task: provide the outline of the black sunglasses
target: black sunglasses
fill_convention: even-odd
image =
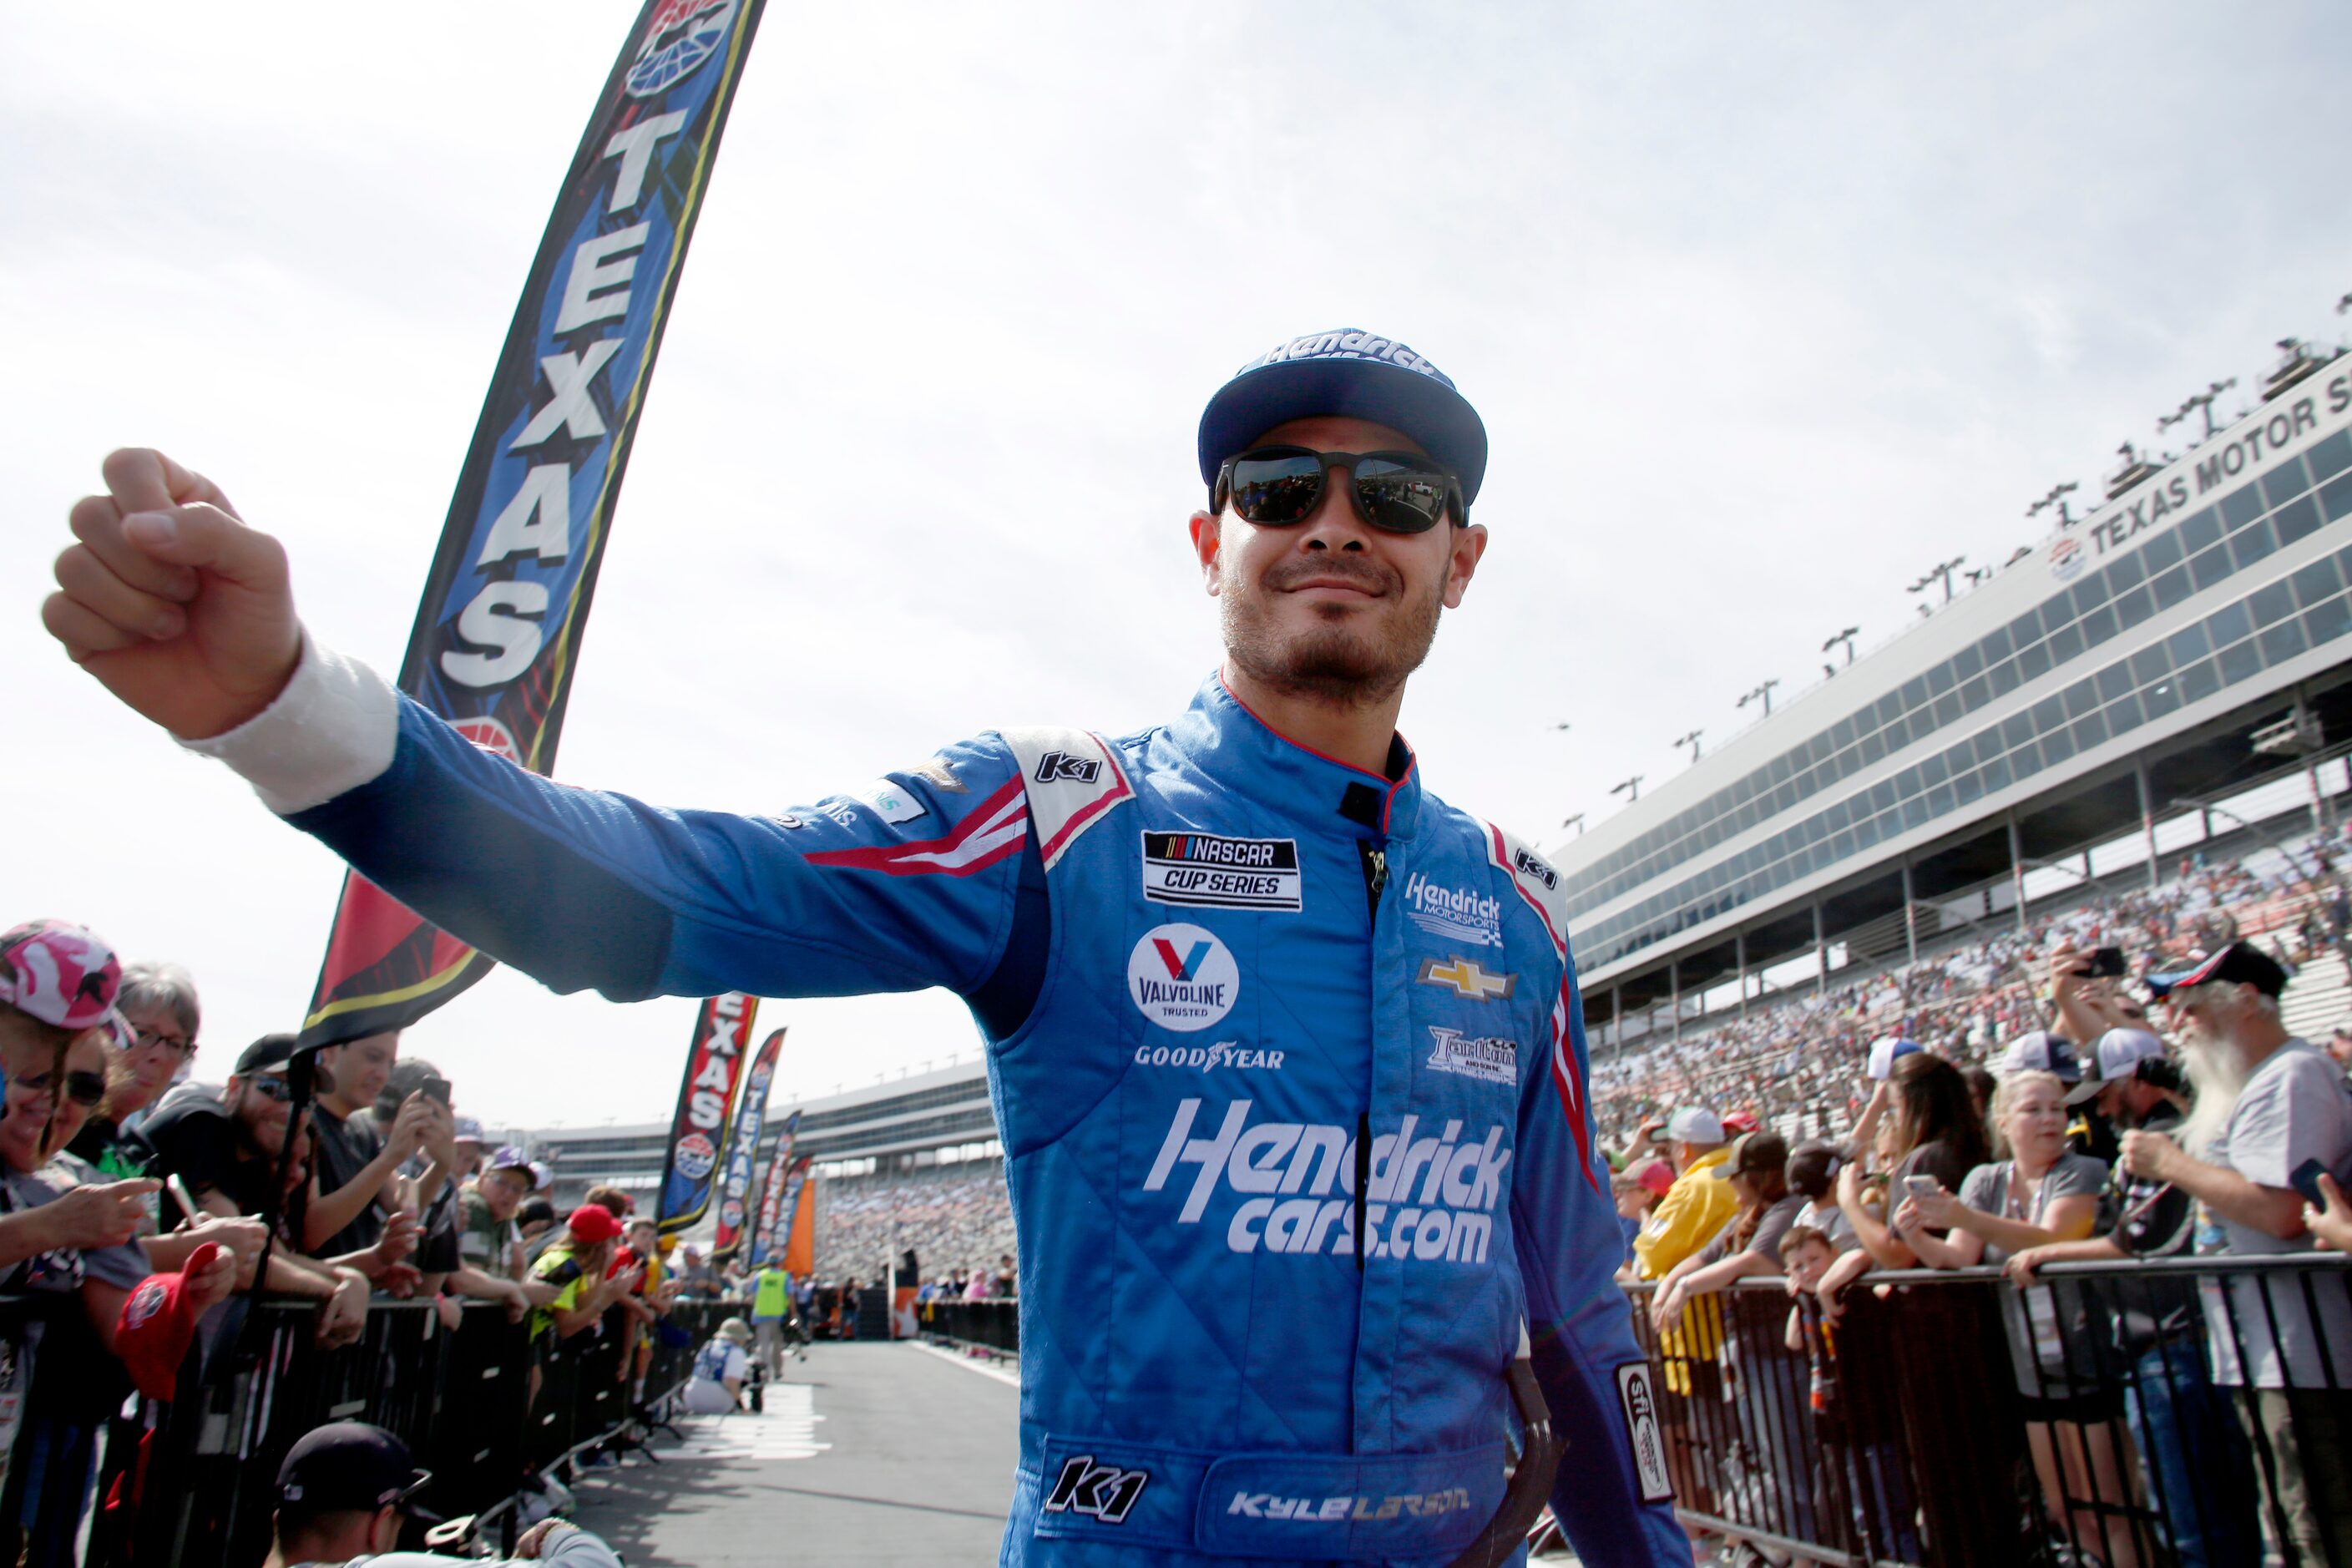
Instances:
[[[289,1102],[293,1097],[289,1083],[281,1076],[257,1072],[245,1080],[249,1087],[264,1097],[281,1103]]]
[[[94,1107],[100,1103],[105,1095],[106,1080],[102,1073],[92,1071],[68,1071],[63,1075],[65,1096],[84,1107]],[[48,1093],[58,1074],[52,1072],[15,1076],[8,1080],[12,1087],[19,1087],[35,1095]]]
[[[1321,452],[1301,447],[1276,446],[1252,449],[1223,461],[1212,493],[1212,510],[1221,512],[1229,500],[1242,519],[1257,526],[1284,527],[1305,521],[1320,505],[1328,469],[1338,467],[1349,477],[1349,490],[1358,515],[1370,526],[1394,533],[1418,533],[1434,527],[1451,510],[1456,521],[1466,521],[1466,502],[1457,479],[1422,456],[1403,451]]]

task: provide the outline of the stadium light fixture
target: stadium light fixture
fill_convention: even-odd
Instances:
[[[2061,528],[2071,528],[2074,522],[2065,498],[2078,488],[2076,482],[2069,481],[2053,487],[2048,494],[2027,508],[2024,515],[2030,520],[2046,510],[2056,509]]]
[[[1571,826],[1575,827],[1579,837],[1582,837],[1584,830],[1585,814],[1580,812],[1562,820],[1561,826],[1563,830]]]
[[[1826,654],[1833,647],[1843,645],[1845,651],[1844,664],[1850,667],[1854,659],[1853,643],[1859,633],[1859,626],[1849,626],[1827,638],[1822,646],[1822,651]]]
[[[1628,794],[1628,805],[1638,800],[1639,787],[1645,775],[1634,775],[1612,787],[1610,794]]]
[[[1696,727],[1692,731],[1675,739],[1672,744],[1677,748],[1687,744],[1691,748],[1693,764],[1696,763],[1700,756],[1700,740],[1704,731]]]
[[[2160,416],[2156,423],[2159,435],[2171,426],[2185,422],[2192,411],[2202,415],[2203,434],[2200,440],[2210,440],[2215,433],[2216,428],[2210,410],[2214,401],[2221,393],[2237,385],[2236,377],[2212,382],[2205,392],[2189,395],[2173,414]]]
[[[1764,716],[1769,718],[1771,711],[1771,691],[1781,682],[1776,678],[1767,679],[1739,698],[1736,706],[1739,709],[1744,709],[1752,701],[1760,701],[1763,707]]]
[[[1918,580],[1908,585],[1906,592],[1918,595],[1940,580],[1944,592],[1944,604],[1950,604],[1954,594],[1952,582],[1953,573],[1965,562],[1966,556],[1962,555],[1947,560],[1928,568]]]

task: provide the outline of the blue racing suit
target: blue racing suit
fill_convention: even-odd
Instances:
[[[1020,1246],[1021,1454],[1002,1561],[1046,1568],[1265,1558],[1443,1564],[1480,1532],[1503,1497],[1510,1405],[1504,1378],[1523,1328],[1565,1452],[1552,1501],[1569,1539],[1592,1568],[1691,1562],[1672,1512],[1653,1394],[1613,1274],[1624,1249],[1586,1100],[1586,1039],[1552,868],[1508,836],[1430,796],[1402,740],[1384,778],[1313,753],[1267,729],[1213,676],[1176,721],[1112,741],[1081,731],[991,731],[862,789],[763,817],[667,810],[545,780],[480,750],[404,697],[388,768],[290,818],[426,918],[562,992],[592,986],[618,1001],[740,991],[775,998],[947,987],[966,997],[982,1026]]]

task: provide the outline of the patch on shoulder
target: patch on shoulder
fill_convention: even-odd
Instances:
[[[1054,727],[1025,727],[999,731],[1018,763],[1045,868],[1051,869],[1080,836],[1121,802],[1136,795],[1110,745],[1091,731]]]
[[[1486,826],[1488,857],[1491,864],[1505,873],[1523,898],[1541,918],[1563,958],[1567,955],[1567,900],[1562,890],[1562,879],[1557,869],[1524,842],[1490,823]]]

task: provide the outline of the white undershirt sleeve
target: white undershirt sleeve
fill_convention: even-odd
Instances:
[[[264,805],[285,816],[320,805],[380,776],[391,764],[397,742],[399,705],[395,689],[370,666],[321,647],[305,629],[298,669],[275,702],[246,723],[218,736],[180,742],[189,751],[221,761],[252,784]]]

